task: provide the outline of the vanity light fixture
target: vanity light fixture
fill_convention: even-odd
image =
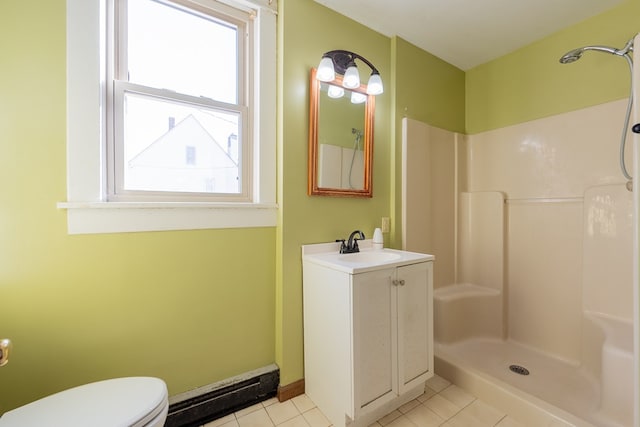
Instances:
[[[329,85],[328,92],[328,96],[331,98],[341,98],[344,94],[344,89],[341,87],[333,85]]]
[[[364,103],[367,99],[366,95],[362,93],[353,91],[351,94],[351,103],[356,104]]]
[[[321,81],[328,82],[334,81],[336,72],[343,75],[343,85],[345,88],[352,89],[360,86],[359,74],[355,62],[357,58],[372,69],[367,86],[366,93],[370,95],[378,95],[383,93],[383,84],[379,72],[372,63],[362,56],[350,51],[342,50],[333,50],[323,54],[323,55],[317,70],[317,79]]]

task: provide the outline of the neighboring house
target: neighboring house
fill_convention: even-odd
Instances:
[[[223,147],[202,125],[192,114],[175,125],[175,118],[169,117],[169,130],[128,162],[125,178],[127,189],[154,191],[177,191],[219,193],[237,193],[239,189],[239,177],[237,135],[229,132]]]

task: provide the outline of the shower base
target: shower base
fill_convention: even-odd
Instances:
[[[488,338],[474,338],[449,344],[435,343],[435,369],[436,373],[472,393],[483,400],[508,413],[526,426],[564,426],[605,427],[622,426],[626,424],[608,417],[599,411],[600,403],[600,386],[597,380],[574,364],[568,363],[514,342]],[[523,368],[529,373],[524,376],[524,371],[518,368]]]

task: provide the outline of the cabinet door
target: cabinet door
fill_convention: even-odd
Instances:
[[[399,267],[397,271],[398,309],[398,359],[399,393],[403,393],[423,382],[431,376],[433,357],[432,339],[433,335],[432,318],[432,262],[422,263]]]
[[[353,312],[354,332],[353,336],[354,398],[356,415],[369,411],[390,400],[397,395],[397,360],[396,335],[397,331],[396,308],[397,301],[396,290],[392,283],[395,269],[381,270],[358,274],[353,276]]]

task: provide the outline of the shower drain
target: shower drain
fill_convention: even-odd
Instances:
[[[509,368],[511,371],[517,374],[522,375],[528,375],[530,374],[529,370],[522,366],[516,365],[510,365]]]

